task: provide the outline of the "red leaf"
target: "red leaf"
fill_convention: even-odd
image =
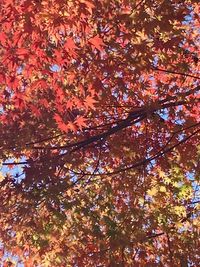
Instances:
[[[85,100],[85,105],[88,110],[88,108],[95,109],[94,104],[95,103],[96,103],[98,102],[91,97],[92,96],[87,96]]]
[[[41,113],[39,109],[37,109],[39,108],[33,105],[30,105],[31,110],[33,115],[36,117],[41,117],[42,114]]]
[[[75,124],[71,122],[68,122],[68,126],[67,124],[68,128],[69,129],[74,132],[77,131],[77,128]]]
[[[87,8],[90,13],[91,15],[92,13],[92,9],[95,8],[94,4],[86,0],[80,0],[82,1],[80,2],[85,4]]]
[[[76,121],[75,121],[78,127],[82,130],[82,127],[86,127],[87,126],[86,123],[86,119],[84,117],[80,116],[79,115],[76,119]]]
[[[68,125],[64,124],[66,123],[60,122],[58,124],[59,129],[65,132],[68,132],[69,128]]]
[[[41,99],[40,102],[45,108],[48,108],[49,106],[49,102],[45,99]]]
[[[56,119],[57,124],[60,124],[62,121],[63,123],[63,121],[59,114],[55,114],[54,117],[55,121]]]
[[[93,46],[95,48],[99,50],[100,51],[104,50],[103,49],[102,47],[104,46],[103,40],[97,35],[96,36],[90,39],[89,41]]]
[[[70,37],[69,37],[66,42],[64,46],[66,50],[73,50],[78,47],[76,46],[74,40]]]
[[[7,42],[7,37],[5,33],[4,32],[0,32],[0,43],[4,46],[6,46]]]

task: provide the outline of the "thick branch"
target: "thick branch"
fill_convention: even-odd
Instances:
[[[200,77],[190,74],[186,73],[178,72],[179,71],[174,71],[163,69],[157,68],[153,68],[153,70],[159,71],[167,73],[181,75],[181,76],[185,76],[197,79],[200,79]]]
[[[159,152],[157,152],[154,156],[147,158],[141,160],[127,167],[121,168],[118,170],[112,172],[108,172],[99,174],[96,174],[96,176],[103,175],[113,175],[118,174],[122,172],[124,172],[128,170],[142,166],[162,156],[167,153],[172,151],[175,148],[184,143],[188,140],[194,136],[198,133],[200,132],[200,129],[199,129],[195,131],[187,137],[186,137],[177,143],[175,144],[170,147],[166,148],[166,144],[163,149],[162,147]],[[83,173],[86,175],[91,175],[91,173]],[[76,173],[77,175],[81,173]],[[168,140],[167,145],[169,142]],[[171,138],[170,139],[171,141]]]

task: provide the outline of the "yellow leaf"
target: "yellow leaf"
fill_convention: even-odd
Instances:
[[[5,179],[4,175],[0,172],[0,182],[1,182]]]
[[[138,202],[139,202],[140,205],[143,205],[144,203],[144,198],[142,198],[140,197]]]
[[[160,192],[166,192],[167,191],[165,186],[160,186],[160,190],[159,188]]]
[[[165,177],[165,173],[161,170],[159,170],[158,173],[161,178],[164,178]]]
[[[177,222],[175,223],[178,228],[181,228],[182,227],[182,223],[181,222]]]
[[[154,188],[149,189],[147,192],[149,196],[155,196],[156,195],[158,191],[156,187],[152,187]]]
[[[186,216],[186,210],[184,206],[175,206],[174,209],[175,214],[179,216],[184,217]]]

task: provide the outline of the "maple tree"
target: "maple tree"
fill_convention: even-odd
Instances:
[[[0,0],[0,124],[1,128],[0,143],[0,157],[2,165],[0,179],[0,232],[2,263],[5,267],[13,263],[3,262],[5,250],[16,256],[27,266],[198,266],[199,208],[198,186],[200,170],[200,86],[199,43],[200,10],[198,0],[181,1],[177,0],[91,0]]]

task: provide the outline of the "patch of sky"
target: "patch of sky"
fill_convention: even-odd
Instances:
[[[17,74],[22,74],[23,68],[23,66],[19,66],[21,67],[18,67],[17,72]]]
[[[160,118],[164,119],[162,120],[167,120],[169,116],[168,111],[167,109],[163,109],[165,110],[160,110],[156,111],[156,114],[158,114]]]
[[[54,72],[59,72],[61,69],[59,65],[55,64],[54,65],[50,67],[50,70]]]
[[[153,61],[153,66],[155,67],[159,66],[158,65],[159,58],[158,55],[155,55]]]
[[[5,175],[8,173],[12,175],[15,179],[16,182],[19,183],[24,179],[24,174],[22,165],[14,165],[14,168],[10,169],[9,166],[5,165],[3,165],[0,170],[4,176]],[[11,163],[15,161],[16,160],[12,158],[8,160],[4,163]],[[27,158],[23,157],[21,159],[20,157],[20,162],[25,162]]]
[[[5,251],[3,256],[0,260],[0,267],[6,266],[1,262],[8,261],[10,261],[14,263],[15,263],[15,267],[24,267],[24,265],[18,256],[12,254],[7,251]],[[0,249],[3,249],[3,245],[4,244],[0,243]]]
[[[187,24],[192,21],[192,12],[190,15],[186,15],[183,22],[184,25]]]
[[[192,183],[193,188],[196,188],[197,189],[196,193],[197,193],[194,198],[194,201],[199,200],[200,202],[200,194],[199,189],[200,185],[199,185],[197,180],[198,180],[196,176],[196,174],[193,170],[193,172],[191,171],[189,172],[187,172],[186,175],[189,181],[193,182]]]

